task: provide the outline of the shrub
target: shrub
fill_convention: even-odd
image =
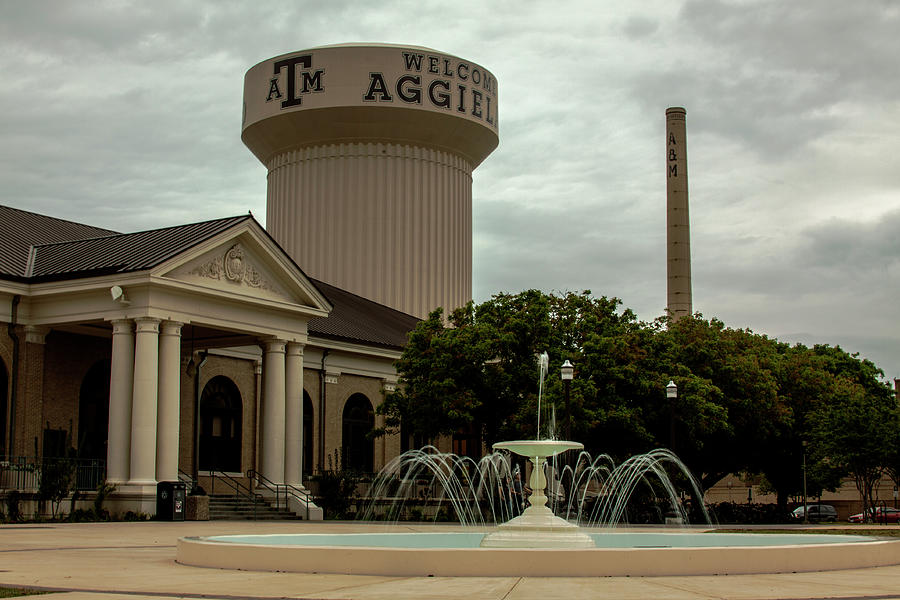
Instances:
[[[315,476],[319,486],[319,495],[318,499],[327,519],[340,519],[349,517],[349,509],[353,501],[357,485],[361,479],[360,475],[354,471],[341,468],[340,454],[335,449],[333,461],[331,456],[328,457],[329,469],[322,472]]]
[[[103,503],[110,494],[115,491],[116,486],[102,481],[98,486],[93,504],[93,512],[96,520],[110,521],[110,516],[109,511],[103,508]]]
[[[753,504],[725,502],[709,505],[710,511],[715,517],[719,524],[770,524],[785,523],[789,521],[789,514],[779,508],[777,504]]]
[[[6,514],[7,521],[15,523],[22,520],[21,507],[21,496],[20,492],[16,490],[12,490],[7,495],[5,500],[7,509]]]
[[[42,463],[40,481],[38,492],[38,498],[41,502],[51,501],[52,518],[56,518],[60,503],[68,496],[74,485],[76,474],[76,463],[68,457],[43,459]],[[70,450],[68,454],[73,455],[74,451]]]
[[[129,510],[122,516],[122,520],[130,522],[139,521],[146,521],[150,520],[151,516],[145,513],[131,511]]]

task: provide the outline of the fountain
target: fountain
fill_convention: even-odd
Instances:
[[[442,452],[432,446],[405,452],[385,465],[371,485],[368,499],[357,516],[364,521],[376,520],[382,517],[377,508],[385,504],[394,504],[388,512],[397,521],[404,505],[416,494],[416,482],[425,481],[425,490],[439,490],[434,496],[438,502],[448,501],[462,526],[497,526],[498,530],[483,539],[481,547],[594,547],[594,542],[578,527],[598,525],[614,526],[622,522],[626,505],[639,483],[647,483],[650,474],[659,482],[663,495],[667,497],[670,511],[678,515],[676,521],[687,522],[688,518],[665,468],[670,463],[692,487],[695,497],[701,497],[699,486],[683,463],[671,452],[661,449],[633,457],[617,467],[607,454],[593,459],[580,442],[556,440],[555,415],[551,414],[549,429],[543,439],[507,441],[493,444],[494,452],[478,461]],[[504,451],[528,458],[533,466],[530,483],[532,493],[524,513],[517,516],[518,508],[510,505],[511,484],[503,479],[514,476]],[[560,501],[560,482],[555,480],[556,463],[549,470],[554,473],[553,506],[548,508],[547,479],[544,470],[548,460],[569,450],[582,450],[572,465],[563,466],[562,479],[569,483],[567,499]],[[549,360],[545,352],[539,358],[538,416],[537,431],[541,432],[541,406],[543,382]],[[703,512],[707,525],[712,521],[704,508]],[[501,491],[499,503],[494,497],[497,490]],[[590,502],[591,510],[584,510]]]
[[[522,514],[500,525],[498,531],[485,535],[480,547],[491,548],[507,547],[520,548],[588,548],[595,547],[593,539],[581,531],[579,527],[557,516],[546,506],[547,498],[544,492],[547,484],[543,466],[547,458],[571,449],[583,449],[583,444],[575,442],[550,440],[519,440],[494,444],[494,450],[508,450],[518,455],[530,458],[533,464],[532,475],[530,482],[532,493],[529,505]]]
[[[549,364],[549,356],[544,352],[539,357],[539,387],[537,409],[537,439],[501,442],[493,445],[495,450],[506,450],[530,459],[533,465],[530,483],[532,490],[529,505],[522,514],[499,526],[499,531],[485,536],[480,545],[486,548],[500,547],[555,548],[589,548],[595,546],[593,540],[576,526],[557,516],[546,506],[547,498],[544,492],[547,484],[543,466],[547,458],[569,450],[583,449],[583,444],[575,442],[550,439],[540,440],[541,402],[543,383]]]
[[[178,540],[176,562],[187,565],[249,570],[412,576],[603,576],[737,574],[844,569],[900,564],[900,541],[849,535],[783,535],[682,533],[647,531],[636,532],[582,527],[554,514],[547,504],[544,462],[560,453],[583,448],[581,443],[551,439],[505,441],[494,445],[495,454],[483,459],[487,472],[504,477],[496,451],[508,451],[532,460],[530,505],[520,515],[490,528],[480,517],[479,496],[489,495],[495,482],[483,477],[467,490],[453,474],[456,465],[465,464],[462,459],[438,453],[440,459],[432,465],[434,477],[440,480],[463,526],[450,530],[433,525],[405,525],[400,533],[397,526],[354,525],[351,533],[311,533],[307,531],[324,525],[302,524],[307,533],[195,537]],[[567,518],[576,503],[578,521],[618,524],[632,490],[648,471],[661,476],[660,460],[678,460],[666,450],[632,458],[611,471],[601,487],[619,490],[591,510],[586,519],[582,511],[591,476],[607,469],[588,459],[589,467],[571,472]],[[540,399],[547,362],[546,353],[540,357],[540,379],[538,399],[538,433],[540,429]],[[673,507],[678,505],[671,483],[661,477]],[[403,467],[403,455],[385,468]],[[580,502],[572,502],[579,489],[583,490]],[[372,487],[386,485],[387,478]]]

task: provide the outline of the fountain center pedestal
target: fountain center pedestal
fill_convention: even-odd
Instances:
[[[492,447],[496,450],[507,450],[530,459],[533,465],[533,469],[529,483],[532,490],[528,506],[521,515],[499,525],[497,530],[485,536],[481,544],[482,547],[536,548],[594,548],[595,544],[592,538],[580,530],[578,526],[557,516],[546,506],[547,498],[545,492],[547,481],[542,468],[547,458],[568,450],[579,450],[583,448],[583,444],[577,442],[550,440],[519,440],[497,443]]]

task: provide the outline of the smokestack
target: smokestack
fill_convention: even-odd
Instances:
[[[671,107],[666,110],[667,167],[667,313],[675,320],[692,314],[691,269],[688,193],[685,108]]]

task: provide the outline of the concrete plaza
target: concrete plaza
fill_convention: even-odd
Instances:
[[[900,566],[825,572],[719,576],[564,578],[491,577],[467,578],[361,576],[235,571],[191,567],[175,564],[176,540],[180,537],[239,533],[252,534],[359,531],[379,528],[355,523],[277,522],[215,522],[151,523],[26,524],[0,526],[0,586],[36,588],[66,592],[52,597],[63,599],[219,598],[224,599],[334,599],[385,600],[459,598],[494,600],[529,600],[597,598],[634,599],[822,599],[900,599]]]

